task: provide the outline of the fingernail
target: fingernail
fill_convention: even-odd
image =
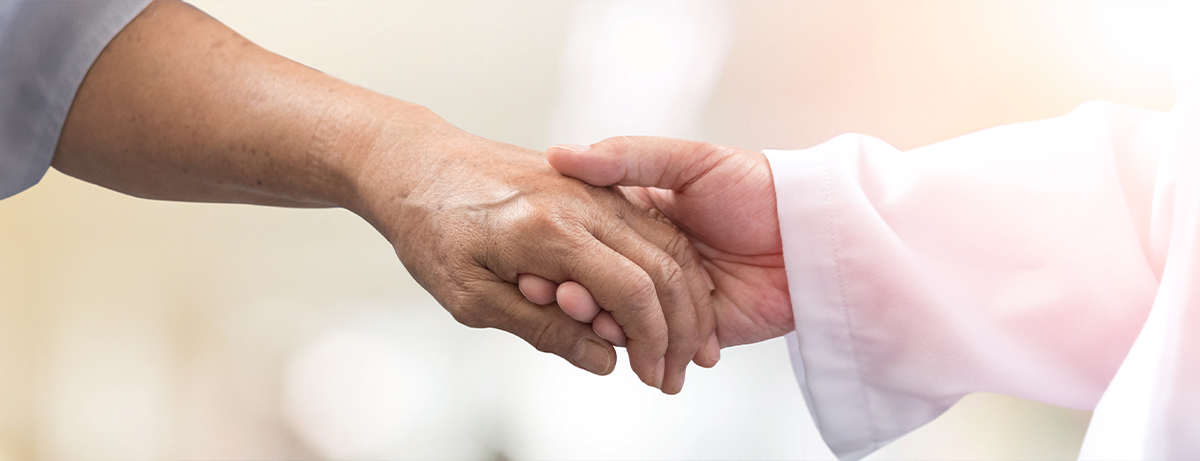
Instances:
[[[715,285],[712,279],[710,274],[708,273],[707,269],[701,268],[702,274],[707,284],[708,289],[711,293],[715,289]]]
[[[715,331],[710,337],[707,345],[708,353],[709,357],[715,362],[720,360],[720,348],[718,339]]]
[[[675,385],[670,389],[664,389],[663,392],[669,395],[675,395],[682,391],[686,378],[686,367],[679,372],[675,381]]]
[[[607,348],[595,341],[589,339],[585,339],[580,341],[572,354],[572,359],[575,364],[594,374],[603,375],[611,372],[612,360]]]
[[[568,150],[576,153],[585,152],[590,150],[590,146],[579,145],[575,144],[557,144],[549,147],[554,148],[558,148]]]
[[[654,374],[654,387],[661,390],[664,378],[665,370],[665,357],[658,361]]]

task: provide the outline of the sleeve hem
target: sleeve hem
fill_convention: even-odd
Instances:
[[[883,440],[876,426],[868,387],[862,378],[839,262],[839,243],[836,222],[838,211],[833,196],[847,192],[836,190],[847,182],[835,177],[842,172],[831,164],[838,153],[841,158],[856,158],[851,153],[858,151],[862,140],[860,135],[843,135],[817,147],[801,151],[764,151],[774,175],[784,256],[796,327],[792,351],[795,371],[810,411],[826,443],[840,460],[858,460],[890,442]]]
[[[0,81],[0,143],[0,199],[10,197],[38,183],[49,168],[70,107],[83,80],[98,56],[114,37],[146,7],[150,0],[83,2],[35,2],[18,5],[12,28],[0,48],[0,61],[13,66]]]

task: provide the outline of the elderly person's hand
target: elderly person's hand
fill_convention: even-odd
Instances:
[[[782,254],[782,247],[773,181],[767,159],[762,153],[704,143],[652,137],[616,137],[588,146],[555,145],[547,151],[547,159],[558,171],[597,186],[620,185],[627,196],[641,206],[660,212],[679,226],[694,244],[715,287],[712,296],[720,347],[751,343],[780,336],[794,329],[793,318]],[[581,321],[592,321],[595,332],[620,346],[627,332],[606,313],[594,309],[595,302],[584,287],[571,283],[556,285],[529,278],[521,285],[531,298],[555,298],[565,311]]]
[[[713,329],[707,286],[693,248],[670,225],[632,205],[612,189],[592,187],[554,172],[540,153],[468,135],[421,107],[358,88],[261,49],[198,10],[175,0],[156,0],[113,39],[93,65],[75,97],[62,132],[52,166],[70,175],[135,196],[159,199],[313,207],[343,206],[371,222],[392,244],[404,265],[459,321],[473,327],[500,327],[593,373],[608,374],[616,363],[615,350],[588,326],[553,308],[525,301],[516,285],[520,274],[533,274],[555,282],[576,281],[585,284],[628,334],[631,366],[643,381],[672,394],[681,388],[689,359],[710,367],[717,360],[700,347]]]
[[[673,394],[682,388],[686,366],[692,360],[709,367],[719,358],[700,348],[713,330],[708,287],[694,249],[677,230],[629,202],[613,189],[590,186],[563,176],[550,167],[539,152],[478,138],[454,129],[430,114],[418,143],[384,144],[360,166],[360,201],[354,208],[389,238],[408,270],[463,324],[475,327],[496,327],[515,333],[541,350],[555,353],[594,373],[607,374],[615,361],[615,351],[585,323],[573,319],[554,306],[543,307],[526,300],[517,289],[518,276],[531,274],[557,282],[574,281],[587,287],[628,335],[631,366],[646,383]]]

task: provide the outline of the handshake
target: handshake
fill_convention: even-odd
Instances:
[[[615,346],[627,348],[631,367],[643,382],[671,395],[681,391],[689,361],[708,368],[718,363],[721,348],[779,337],[794,328],[783,258],[774,187],[765,155],[757,152],[696,142],[650,137],[617,137],[590,146],[560,145],[550,147],[544,157],[533,152],[450,130],[429,145],[450,146],[416,176],[376,178],[374,184],[415,183],[414,193],[390,195],[364,209],[391,211],[384,214],[360,212],[390,239],[409,271],[459,322],[472,327],[496,327],[520,336],[539,350],[559,355],[578,367],[603,376],[616,367]]]

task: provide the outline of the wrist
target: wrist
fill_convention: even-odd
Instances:
[[[346,186],[342,194],[336,199],[337,205],[355,213],[370,223],[390,241],[394,242],[401,231],[404,199],[427,186],[429,176],[435,176],[438,149],[431,148],[445,142],[449,137],[461,137],[463,133],[427,108],[380,95],[380,99],[368,104],[355,105],[352,126],[345,129],[347,136],[341,136],[337,156],[341,158],[340,174]]]

